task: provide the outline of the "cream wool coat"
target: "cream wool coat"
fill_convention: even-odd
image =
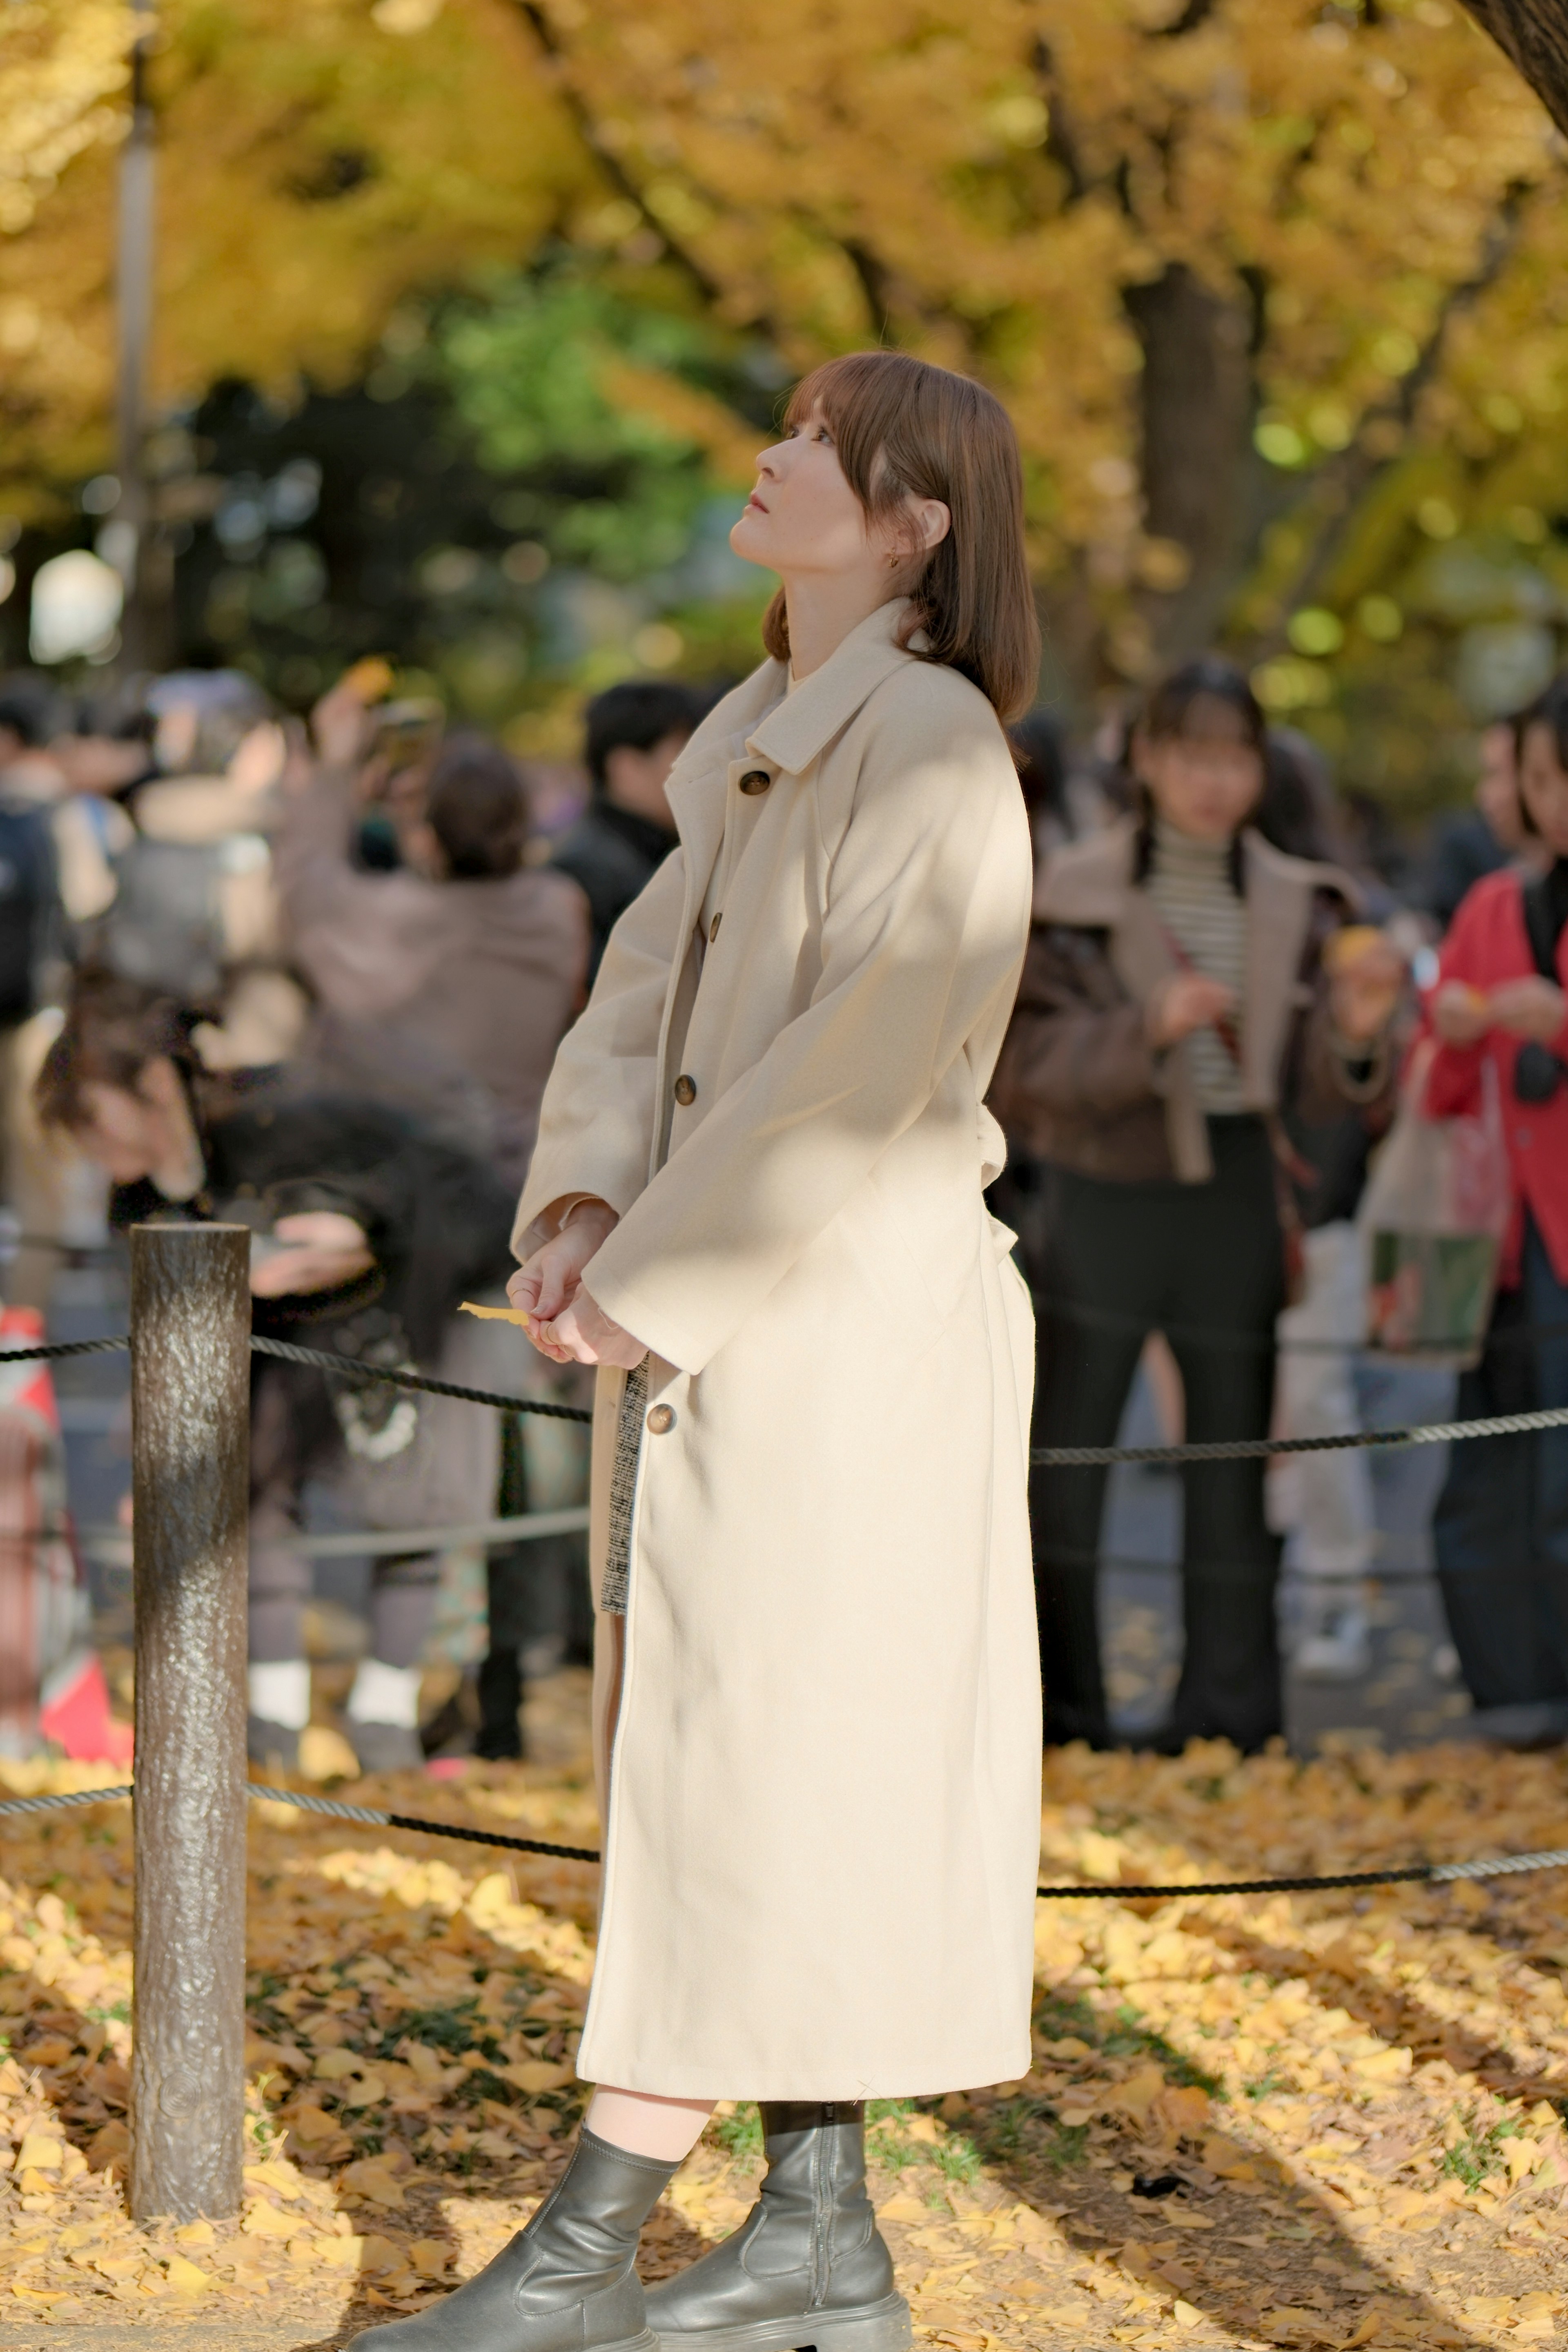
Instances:
[[[981,1197],[1004,1152],[983,1098],[1012,1004],[1030,920],[1031,847],[1013,764],[991,706],[962,677],[897,648],[898,602],[873,615],[786,698],[784,666],[769,661],[721,703],[687,746],[668,784],[681,844],[614,930],[589,1006],[559,1051],[513,1245],[524,1257],[577,1196],[601,1195],[622,1218],[585,1276],[597,1303],[650,1347],[650,1423],[640,1442],[624,1644],[609,1780],[600,1954],[579,2063],[586,2079],[669,2096],[811,2099],[922,2095],[1027,2072],[1040,1806],[1040,1685],[1025,1496],[1033,1344],[1026,1291]],[[601,1371],[595,1427],[597,1590],[607,1524],[608,1465],[625,1376]]]

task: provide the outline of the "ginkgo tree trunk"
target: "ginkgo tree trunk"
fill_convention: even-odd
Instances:
[[[1496,41],[1543,103],[1560,130],[1568,135],[1568,6],[1563,0],[1464,0],[1470,14]]]

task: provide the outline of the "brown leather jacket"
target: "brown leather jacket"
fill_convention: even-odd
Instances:
[[[1134,878],[1139,841],[1136,819],[1129,818],[1051,856],[1037,877],[1030,940],[1016,1008],[988,1101],[1012,1144],[1030,1155],[1108,1181],[1207,1181],[1213,1171],[1207,1135],[1185,1043],[1158,1052],[1149,1043],[1147,1005],[1157,984],[1180,968],[1153,903]],[[1240,1043],[1242,1073],[1249,1107],[1315,1124],[1356,1108],[1375,1118],[1394,1079],[1394,1055],[1385,1047],[1352,1057],[1334,1038],[1321,955],[1322,940],[1363,903],[1357,884],[1339,868],[1285,856],[1250,829],[1241,837],[1247,929],[1247,979]]]

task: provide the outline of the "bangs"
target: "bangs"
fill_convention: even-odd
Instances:
[[[1024,543],[1022,470],[1014,428],[999,400],[976,381],[901,352],[875,350],[828,360],[802,379],[785,407],[784,426],[800,428],[818,413],[831,433],[841,469],[869,520],[882,522],[912,499],[941,502],[951,516],[949,532],[921,560],[907,590],[912,608],[903,631],[906,641],[924,633],[921,657],[954,667],[981,688],[1005,720],[1031,704],[1038,688],[1040,640]],[[781,590],[764,620],[764,643],[775,657],[789,658],[788,621]]]
[[[917,427],[920,378],[942,373],[900,353],[873,352],[846,355],[822,363],[798,383],[785,411],[785,425],[801,428],[819,412],[831,431],[842,471],[869,516],[880,516],[896,505],[914,488],[899,455]],[[966,380],[947,375],[946,383],[962,386]]]

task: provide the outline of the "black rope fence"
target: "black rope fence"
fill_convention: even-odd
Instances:
[[[1176,1464],[1250,1459],[1355,1448],[1415,1446],[1568,1428],[1568,1406],[1524,1413],[1315,1436],[1218,1441],[1159,1446],[1045,1447],[1032,1450],[1029,1460],[1036,1467],[1100,1467],[1120,1463]],[[308,1366],[510,1412],[584,1423],[592,1422],[592,1410],[471,1388],[402,1370],[369,1364],[355,1357],[309,1348],[254,1333],[249,1343],[253,1352]],[[0,1361],[34,1360],[130,1349],[128,1337],[40,1344],[25,1349],[0,1349]]]
[[[252,1334],[250,1344],[254,1353],[420,1392],[444,1396],[500,1410],[580,1423],[591,1423],[591,1409],[478,1390],[400,1369],[371,1365],[353,1356],[307,1348],[267,1336]]]
[[[1404,1884],[1434,1885],[1480,1881],[1568,1867],[1567,1848],[1449,1863],[1420,1863],[1352,1873],[1289,1875],[1226,1881],[1070,1884],[1036,1886],[1037,1897],[1053,1900],[1170,1900],[1363,1889]],[[496,1849],[588,1864],[602,1860],[599,1850],[522,1837],[365,1806],[261,1783],[247,1783],[250,1798],[365,1826],[388,1827]],[[133,1783],[107,1788],[15,1798],[0,1802],[0,1819],[131,1799]]]
[[[1568,1406],[1523,1413],[1376,1430],[1291,1438],[1267,1438],[1151,1446],[1049,1447],[1032,1450],[1029,1458],[1033,1466],[1096,1467],[1125,1463],[1172,1465],[1242,1460],[1367,1447],[1408,1447],[1568,1428]]]

